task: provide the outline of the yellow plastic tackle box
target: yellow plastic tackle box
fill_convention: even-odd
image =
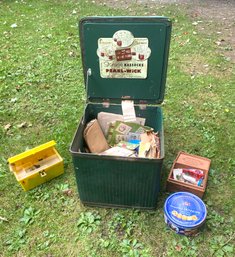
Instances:
[[[27,191],[35,187],[60,175],[64,172],[63,160],[55,148],[56,142],[53,140],[46,143],[12,157],[8,159],[9,167],[14,174],[17,180],[25,191]]]

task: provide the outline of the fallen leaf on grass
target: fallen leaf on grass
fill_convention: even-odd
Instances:
[[[176,251],[180,252],[182,249],[183,248],[179,245],[176,245],[175,247]]]
[[[16,28],[17,27],[17,23],[16,25],[15,23],[11,25],[11,28]]]
[[[70,189],[66,189],[62,191],[64,195],[71,196],[73,193],[74,192]]]
[[[9,222],[8,219],[7,219],[4,217],[0,216],[0,220],[2,221]]]
[[[4,128],[7,132],[11,127],[12,125],[9,123],[5,125]]]
[[[221,45],[221,42],[220,41],[216,41],[215,44],[219,46]]]
[[[224,39],[220,39],[214,43],[219,46],[223,43],[222,42],[226,41]]]
[[[70,51],[69,54],[70,57],[75,57],[76,55],[77,54],[73,51]]]
[[[32,123],[22,122],[22,123],[17,125],[18,128],[23,128],[32,127]]]
[[[184,42],[182,42],[181,41],[180,46],[183,46],[189,43],[190,41],[190,39],[188,39]]]
[[[24,128],[28,127],[28,126],[27,122],[23,122],[20,124],[16,126],[19,128]]]
[[[17,100],[17,98],[12,98],[10,101],[11,103],[15,103]]]

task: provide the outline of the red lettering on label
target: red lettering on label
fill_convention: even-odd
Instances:
[[[106,71],[105,69],[106,73],[141,73],[141,69],[106,69]]]
[[[115,53],[117,61],[121,61],[130,60],[132,59],[131,49],[129,48],[125,48],[127,49],[116,50]]]

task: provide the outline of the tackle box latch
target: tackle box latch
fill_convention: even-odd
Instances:
[[[48,174],[43,170],[39,172],[39,173],[41,177],[44,177]]]

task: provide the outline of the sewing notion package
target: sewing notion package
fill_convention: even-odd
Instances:
[[[112,207],[128,207],[150,209],[155,209],[160,188],[161,169],[164,157],[164,140],[162,110],[160,105],[164,97],[171,28],[171,23],[167,17],[87,17],[80,21],[79,30],[83,67],[84,79],[87,99],[83,116],[75,133],[70,149],[72,156],[80,200],[85,204],[90,205]]]

